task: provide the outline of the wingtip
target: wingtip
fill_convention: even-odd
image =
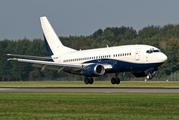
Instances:
[[[10,58],[6,60],[10,61],[14,60],[12,61],[18,61],[18,59],[16,58]]]

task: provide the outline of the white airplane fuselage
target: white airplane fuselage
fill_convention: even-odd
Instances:
[[[104,64],[110,64],[112,67],[113,68],[105,72],[107,73],[120,72],[127,72],[140,71],[145,70],[152,67],[157,69],[157,68],[167,60],[167,56],[163,53],[157,48],[152,46],[146,45],[123,45],[125,46],[110,47],[94,49],[86,50],[75,51],[62,53],[58,55],[53,55],[52,58],[55,61],[53,62],[72,64],[83,64],[87,63]],[[70,71],[66,71],[69,72],[70,74]]]
[[[19,58],[11,58],[7,59],[21,62],[33,63],[33,66],[41,68],[41,70],[48,69],[57,70],[58,72],[62,71],[67,72],[73,74],[84,75],[85,77],[84,81],[87,85],[88,83],[93,84],[93,77],[101,76],[108,73],[115,73],[115,78],[112,78],[111,81],[112,84],[120,84],[120,80],[117,75],[121,72],[131,72],[134,76],[139,77],[146,77],[151,80],[159,66],[163,64],[167,60],[167,56],[163,53],[157,48],[149,45],[127,45],[112,47],[108,47],[95,49],[83,50],[77,50],[64,46],[56,34],[47,18],[45,16],[40,18],[41,25],[44,37],[45,45],[47,52],[48,56],[44,57],[24,55],[12,54],[8,54],[6,55],[18,57]],[[26,58],[28,59],[21,59]]]

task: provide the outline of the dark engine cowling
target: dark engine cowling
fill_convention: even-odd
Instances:
[[[146,71],[142,71],[138,72],[133,72],[132,74],[136,77],[146,77],[148,75],[144,72]]]
[[[155,74],[155,70],[157,70],[157,67],[156,69],[152,68],[150,68],[144,71],[140,71],[134,72],[132,74],[137,77],[147,77],[147,79],[152,79]]]
[[[100,76],[104,74],[105,73],[105,69],[103,65],[97,64],[91,64],[93,65],[89,65],[85,67],[84,68],[82,71],[82,72],[85,77],[89,77]]]

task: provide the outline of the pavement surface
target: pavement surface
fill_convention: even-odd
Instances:
[[[136,87],[136,88],[125,87],[121,88],[122,87],[118,88],[98,87],[100,88],[96,87],[95,88],[93,87],[0,87],[0,92],[33,92],[40,93],[51,92],[62,93],[66,92],[73,93],[179,93],[179,88],[140,88]]]

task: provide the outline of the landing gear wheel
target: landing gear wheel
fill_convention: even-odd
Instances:
[[[94,81],[93,78],[91,78],[85,77],[84,82],[86,84],[93,84]]]
[[[89,78],[89,83],[92,84],[93,84],[94,81],[93,78]]]
[[[120,84],[120,79],[118,77],[116,80],[116,84]]]
[[[118,78],[112,78],[111,81],[112,84],[120,84],[120,79]]]
[[[147,75],[146,79],[148,79],[146,80],[152,79],[152,75],[148,74],[150,75]]]
[[[148,74],[146,78],[148,80],[150,77]]]
[[[84,83],[87,84],[89,83],[89,79],[86,77],[85,76]]]
[[[111,81],[112,84],[115,84],[116,83],[116,79],[114,78],[112,78]]]

